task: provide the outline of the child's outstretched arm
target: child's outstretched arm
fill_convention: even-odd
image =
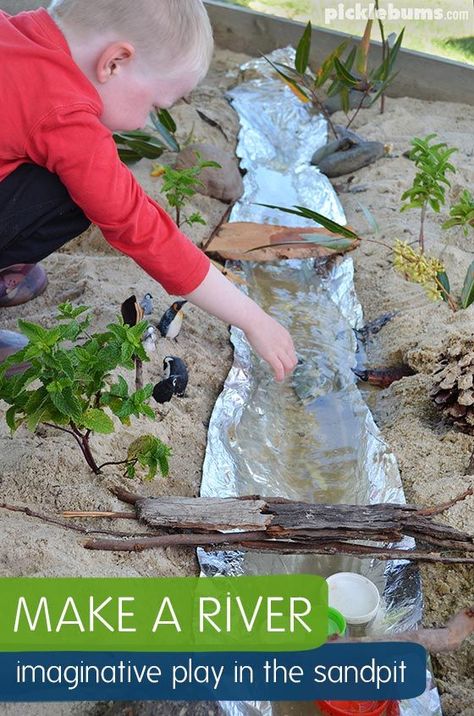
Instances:
[[[297,359],[292,339],[287,330],[258,306],[255,302],[235,286],[211,264],[208,275],[197,288],[184,297],[190,302],[227,323],[237,326],[244,331],[250,344],[257,354],[269,363],[274,372],[277,381],[281,381],[292,372],[297,363]]]

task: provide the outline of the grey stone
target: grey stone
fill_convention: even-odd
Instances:
[[[321,172],[330,177],[336,177],[353,172],[372,163],[384,155],[384,146],[381,142],[367,141],[353,146],[349,149],[345,151],[337,151],[322,159],[318,166]]]
[[[202,159],[214,161],[221,165],[222,169],[212,168],[205,168],[198,177],[204,186],[196,188],[199,193],[230,203],[237,201],[243,193],[243,182],[234,155],[213,145],[196,143],[188,146],[178,154],[176,164],[177,169],[189,168],[197,163],[196,151],[200,154]]]
[[[311,164],[318,166],[323,159],[331,155],[336,152],[349,149],[353,144],[350,139],[344,138],[336,139],[319,148],[313,155],[311,160]]]
[[[341,96],[338,94],[327,99],[324,103],[325,108],[330,115],[342,109]],[[361,101],[363,93],[357,90],[350,90],[349,97],[349,105],[350,109],[356,109],[359,105]],[[373,100],[373,98],[370,94],[365,96],[362,104],[362,108],[366,108],[370,107]]]

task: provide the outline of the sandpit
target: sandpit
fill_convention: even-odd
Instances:
[[[151,381],[160,375],[162,356],[172,353],[186,359],[191,369],[187,397],[171,403],[164,418],[152,424],[152,431],[173,448],[170,477],[149,484],[129,483],[112,471],[96,478],[89,472],[73,440],[45,427],[32,435],[22,428],[12,439],[4,422],[0,425],[1,501],[50,513],[71,510],[122,509],[108,488],[119,483],[147,495],[198,495],[209,418],[232,359],[227,327],[191,306],[177,343],[161,340],[144,376]],[[439,349],[450,334],[473,334],[474,306],[453,315],[444,302],[430,303],[420,287],[409,284],[393,271],[387,250],[373,243],[363,243],[355,255],[356,287],[368,321],[387,311],[400,312],[373,340],[368,355],[373,366],[407,361],[417,373],[369,396],[377,422],[398,459],[408,501],[435,505],[463,491],[474,478],[465,475],[474,440],[443,424],[428,398],[430,377]],[[387,101],[385,115],[380,115],[377,107],[361,111],[353,127],[364,136],[391,144],[389,155],[354,175],[333,180],[350,224],[364,236],[371,238],[361,205],[373,214],[381,228],[380,238],[391,244],[395,239],[416,240],[418,227],[418,212],[399,213],[400,195],[409,186],[415,169],[404,154],[412,137],[437,132],[441,140],[460,149],[453,159],[457,169],[450,192],[452,198],[474,182],[472,133],[474,107],[406,98]],[[15,329],[18,317],[52,325],[56,305],[66,300],[92,306],[96,328],[102,328],[117,316],[121,302],[132,293],[152,292],[158,318],[170,303],[170,297],[132,262],[109,247],[95,228],[44,262],[51,282],[44,296],[18,309],[1,310],[1,327]],[[3,548],[0,554],[1,576],[178,576],[198,573],[193,551],[168,549],[139,554],[92,553],[83,549],[79,535],[23,515],[1,510]],[[223,95],[238,79],[243,56],[218,50],[211,73],[192,97],[192,104],[182,103],[172,112],[179,126],[179,137],[212,143],[234,151],[239,121]],[[474,571],[438,565],[424,569],[425,625],[442,624],[453,614],[474,601]],[[446,716],[472,716],[474,712],[472,645],[466,645],[462,651],[434,661]],[[440,229],[443,217],[429,213],[426,226],[427,250],[442,257],[458,291],[466,269],[474,257],[474,239],[453,228],[448,234]],[[136,421],[111,437],[97,438],[93,445],[101,462],[112,458],[145,430],[150,433],[149,421]],[[228,207],[222,202],[198,195],[191,206],[206,218],[207,226],[193,228],[190,234],[198,245],[214,229]],[[107,705],[29,705],[27,714],[112,714]],[[474,497],[455,506],[445,517],[454,526],[472,532]],[[150,177],[151,162],[143,160],[132,169],[148,192],[160,201],[160,179]],[[0,705],[0,714],[25,714],[25,705]],[[198,108],[219,125],[211,126],[198,116]]]

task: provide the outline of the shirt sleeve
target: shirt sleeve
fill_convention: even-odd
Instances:
[[[186,296],[201,284],[209,270],[209,259],[181,232],[168,214],[146,194],[127,167],[121,162],[111,133],[88,106],[82,104],[57,109],[38,122],[29,134],[25,151],[32,161],[58,175],[73,200],[84,212],[90,221],[98,225],[109,244],[130,257],[171,294]]]

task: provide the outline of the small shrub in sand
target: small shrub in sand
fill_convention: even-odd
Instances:
[[[105,466],[123,466],[126,476],[134,477],[139,466],[148,469],[145,479],[154,479],[159,469],[163,476],[167,476],[170,448],[152,435],[144,435],[129,446],[127,458],[98,465],[91,449],[90,440],[94,433],[111,434],[115,431],[114,415],[125,425],[129,425],[132,417],[146,416],[152,419],[156,416],[148,403],[152,395],[153,384],[131,393],[125,378],[114,373],[119,368],[134,370],[136,360],[149,361],[141,341],[148,324],[145,320],[132,327],[124,325],[123,321],[109,324],[105,332],[89,334],[90,320],[85,306],[75,307],[68,303],[59,307],[58,324],[49,329],[37,324],[19,320],[19,328],[29,341],[27,346],[7,359],[0,367],[0,398],[10,406],[6,413],[7,424],[14,433],[22,424],[34,431],[40,423],[69,434],[77,443],[87,464],[95,474],[100,474]],[[16,375],[9,375],[9,369],[24,363],[26,369]]]

